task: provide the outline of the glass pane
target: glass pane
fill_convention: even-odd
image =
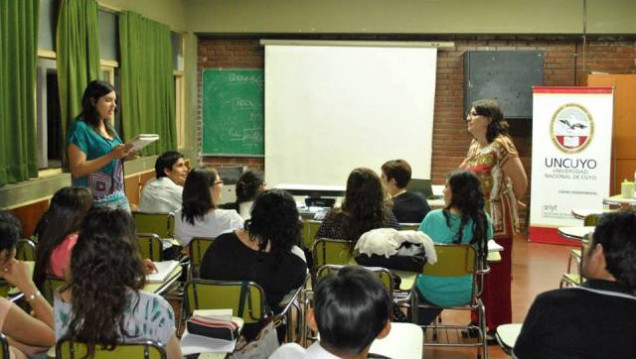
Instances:
[[[100,47],[100,58],[104,60],[109,60],[118,61],[118,46],[117,35],[118,27],[117,25],[118,21],[117,14],[109,11],[99,10],[99,25]]]
[[[40,0],[39,10],[38,35],[38,49],[55,51],[55,44],[54,44],[58,2],[57,0]]]

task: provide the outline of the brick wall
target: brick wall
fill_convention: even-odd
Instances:
[[[588,38],[585,55],[582,51],[583,45],[581,37],[495,36],[455,37],[395,36],[364,37],[364,40],[437,41],[454,41],[455,49],[443,49],[438,52],[436,90],[433,133],[433,148],[431,176],[434,183],[443,183],[447,173],[456,168],[465,156],[471,137],[465,130],[463,107],[463,55],[466,51],[479,50],[540,50],[546,52],[544,73],[546,85],[559,86],[585,85],[587,73],[594,71],[612,73],[636,73],[636,42],[633,38],[613,37]],[[199,95],[201,87],[201,73],[204,68],[264,68],[264,48],[259,45],[259,38],[210,38],[199,38]],[[511,134],[518,149],[529,179],[531,175],[532,120],[509,120]],[[263,158],[232,158],[204,157],[201,162],[215,166],[242,165],[264,168]],[[520,214],[523,224],[527,218],[527,211],[522,210]],[[530,187],[522,200],[529,204]],[[199,112],[198,139],[200,145],[200,131],[201,116]],[[339,35],[338,39],[357,39]]]

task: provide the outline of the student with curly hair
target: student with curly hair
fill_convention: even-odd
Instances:
[[[356,168],[350,174],[347,181],[345,196],[341,207],[330,211],[316,233],[316,238],[326,238],[347,240],[355,244],[361,235],[370,230],[378,228],[389,227],[399,229],[399,223],[385,201],[385,192],[380,178],[373,170],[366,168]]]
[[[145,284],[147,271],[134,243],[135,229],[132,216],[124,210],[97,206],[91,209],[82,223],[77,242],[72,252],[67,284],[57,292],[54,300],[55,332],[57,340],[70,339],[88,344],[89,356],[94,352],[96,345],[116,346],[119,342],[135,342],[156,341],[165,347],[169,359],[182,358],[180,345],[175,333],[175,318],[172,308],[166,300],[157,294],[141,291]]]
[[[295,201],[291,195],[282,190],[269,190],[261,194],[254,203],[251,219],[246,221],[244,228],[218,236],[203,257],[200,272],[201,278],[232,281],[253,281],[263,288],[270,308],[275,311],[282,298],[293,289],[298,288],[305,280],[307,269],[305,261],[296,252],[300,250],[295,246],[300,240],[302,227]],[[246,338],[250,339],[250,328],[244,331]]]

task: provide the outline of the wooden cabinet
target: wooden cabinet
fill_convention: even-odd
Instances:
[[[636,171],[636,119],[634,115],[636,114],[636,75],[630,74],[596,74],[588,76],[587,86],[615,87],[614,106],[614,124],[613,139],[612,162],[612,171],[610,193],[615,194],[619,194],[621,188],[620,183],[625,179],[634,181],[634,171]]]

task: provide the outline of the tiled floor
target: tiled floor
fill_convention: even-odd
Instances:
[[[515,238],[513,248],[513,273],[512,292],[513,322],[523,322],[526,314],[536,295],[545,291],[557,288],[561,277],[566,268],[571,247],[552,245],[528,243],[524,234]],[[451,358],[455,359],[476,358],[477,354],[476,348],[435,348],[425,347],[424,358]],[[470,318],[468,312],[453,312],[449,311],[442,314],[444,323],[466,324]],[[496,345],[490,345],[489,350],[489,359],[510,358]]]

